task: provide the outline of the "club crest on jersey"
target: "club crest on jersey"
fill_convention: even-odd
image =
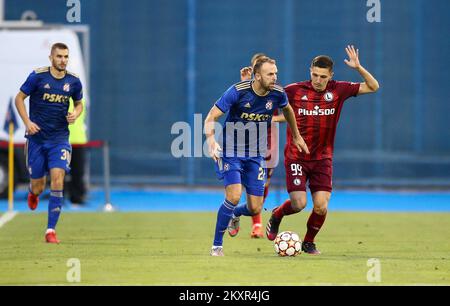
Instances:
[[[293,183],[295,184],[293,185],[300,186],[301,184],[301,180],[297,178],[295,179],[294,179]]]
[[[273,106],[273,103],[270,99],[266,104],[266,109],[268,110],[272,110]]]
[[[70,90],[70,85],[71,84],[68,83],[64,84],[63,89],[65,92],[69,92]]]
[[[329,92],[326,92],[324,95],[324,100],[328,102],[329,102],[333,101],[334,97],[333,93]]]

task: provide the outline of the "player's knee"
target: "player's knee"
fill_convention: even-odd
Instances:
[[[293,209],[297,212],[303,210],[306,206],[307,202],[306,199],[300,198],[293,198],[295,199],[291,199],[291,204]]]
[[[315,213],[322,216],[327,214],[327,205],[315,205],[313,210],[314,210]]]
[[[51,188],[54,190],[62,190],[64,185],[64,177],[62,176],[55,176],[55,177],[51,179]]]
[[[261,213],[262,209],[260,206],[255,206],[253,207],[249,207],[249,209],[250,213],[254,216],[255,215],[257,215]]]
[[[227,194],[226,196],[226,200],[230,202],[235,205],[237,205],[239,203],[240,199],[240,195],[234,194]]]

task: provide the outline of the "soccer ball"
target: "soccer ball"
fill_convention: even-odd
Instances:
[[[279,233],[274,241],[275,250],[278,255],[283,257],[288,256],[295,256],[301,253],[301,241],[299,237],[295,232],[289,231],[285,231],[280,233]]]

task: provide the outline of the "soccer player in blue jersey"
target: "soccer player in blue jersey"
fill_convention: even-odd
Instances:
[[[51,66],[37,69],[30,74],[17,95],[15,101],[18,112],[25,124],[27,141],[25,152],[27,159],[27,166],[30,177],[30,184],[28,198],[28,205],[31,210],[36,209],[39,201],[39,195],[44,191],[46,183],[46,177],[49,173],[51,181],[50,185],[51,189],[48,211],[48,224],[45,238],[47,243],[60,243],[56,236],[55,228],[59,218],[63,202],[63,189],[64,177],[70,170],[71,146],[68,141],[69,135],[68,124],[73,124],[83,111],[82,98],[83,98],[82,85],[79,78],[66,70],[69,57],[68,46],[62,43],[57,43],[52,46],[50,56]],[[68,112],[70,97],[74,102],[74,112]],[[24,101],[29,95],[29,116],[28,116]]]
[[[250,216],[260,213],[263,201],[265,178],[265,171],[264,158],[267,147],[267,129],[270,124],[274,111],[279,108],[283,110],[284,115],[295,136],[295,146],[302,152],[309,152],[307,147],[297,128],[294,114],[282,87],[276,85],[278,71],[274,60],[267,57],[262,57],[256,61],[253,69],[254,79],[235,84],[227,90],[211,109],[205,120],[205,130],[210,155],[214,160],[218,178],[224,180],[225,192],[225,199],[218,212],[213,245],[210,252],[210,256],[223,256],[223,236],[228,226],[233,226],[231,220],[242,215]],[[226,113],[228,113],[223,129],[222,146],[216,141],[214,127],[218,119]],[[247,195],[247,202],[238,206],[244,185]]]
[[[243,67],[240,72],[241,81],[251,80],[253,76],[253,68],[255,64],[258,59],[267,56],[263,53],[255,53],[252,57],[250,62],[252,66]],[[252,216],[252,230],[250,236],[252,238],[261,238],[265,236],[262,229],[262,214],[260,213]],[[266,174],[266,180],[264,193],[264,197],[263,204],[268,194],[268,190],[270,182],[271,177],[273,173],[274,168],[265,168]],[[239,228],[235,228],[234,230],[229,231],[230,236],[235,236],[239,230]],[[268,131],[268,137],[267,142],[270,147],[271,135],[271,129],[269,126]],[[265,159],[267,161],[270,157],[270,153]]]

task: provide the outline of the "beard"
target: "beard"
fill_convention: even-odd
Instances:
[[[52,63],[53,68],[60,72],[64,72],[66,69],[67,65],[62,65],[64,64],[58,65],[56,63]]]
[[[54,66],[54,68],[60,72],[62,72],[66,70],[65,68],[61,68],[57,66]]]
[[[269,91],[273,90],[273,89],[275,85],[276,84],[268,83],[262,83],[261,86],[264,90]]]

